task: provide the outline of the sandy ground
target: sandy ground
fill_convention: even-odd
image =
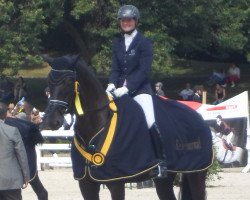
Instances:
[[[242,168],[232,168],[230,169],[225,169],[219,174],[222,178],[222,179],[209,182],[209,186],[207,188],[207,200],[250,200],[250,173],[241,173]],[[47,170],[39,172],[39,176],[44,185],[49,193],[49,200],[83,200],[82,199],[78,186],[78,182],[73,179],[71,169],[55,169],[53,170]],[[126,200],[158,200],[156,193],[154,188],[146,189],[126,188]],[[35,200],[37,199],[35,194],[30,186],[23,191],[23,200]],[[110,195],[108,190],[102,188],[100,194],[100,200],[111,200]],[[178,193],[179,188],[175,186],[175,192]]]

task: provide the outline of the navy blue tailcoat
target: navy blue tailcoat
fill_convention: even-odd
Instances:
[[[114,84],[117,87],[122,87],[126,79],[126,86],[129,90],[129,94],[132,96],[142,93],[152,94],[151,86],[149,81],[149,77],[151,70],[152,63],[153,57],[153,46],[152,41],[147,38],[145,38],[142,34],[138,32],[129,47],[127,51],[126,51],[124,35],[121,35],[113,41],[112,54],[112,67],[109,82]]]

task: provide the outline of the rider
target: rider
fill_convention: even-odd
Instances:
[[[224,120],[221,115],[218,115],[216,118],[216,127],[221,135],[220,137],[225,140],[225,141],[229,148],[230,149],[232,150],[234,146],[232,142],[233,134],[233,128],[230,127]]]
[[[113,41],[112,52],[112,68],[108,86],[106,90],[108,92],[113,92],[116,97],[120,97],[126,94],[130,95],[142,108],[144,112],[156,154],[156,155],[160,160],[158,167],[159,170],[158,177],[165,177],[167,172],[166,162],[165,159],[166,157],[163,150],[163,146],[160,132],[155,122],[154,110],[152,96],[153,92],[149,81],[149,77],[152,65],[153,55],[153,46],[151,41],[143,36],[137,29],[140,17],[138,9],[132,5],[124,5],[119,9],[117,17],[118,19],[122,34]]]

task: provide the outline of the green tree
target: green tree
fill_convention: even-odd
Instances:
[[[241,30],[246,16],[244,11],[249,8],[249,0],[245,1],[244,0],[240,1],[214,0],[209,1],[203,0],[182,0],[178,1],[172,0],[168,0],[163,3],[160,13],[162,13],[162,23],[168,27],[169,33],[170,36],[174,37],[177,42],[175,52],[178,56],[186,58],[199,58],[199,56],[206,56],[210,58],[225,59],[235,52],[240,52],[244,49],[244,45],[247,43],[247,39]]]
[[[138,7],[142,16],[139,26],[139,30],[154,41],[154,57],[153,70],[156,72],[163,72],[170,73],[174,70],[171,66],[171,59],[176,57],[192,59],[214,58],[220,60],[227,59],[235,53],[249,57],[249,14],[250,0],[244,0],[233,1],[223,0],[177,0],[147,0],[141,1],[129,0],[125,1],[121,0],[34,0],[8,1],[2,0],[0,3],[0,58],[1,72],[4,67],[11,68],[13,74],[17,73],[18,69],[29,64],[33,65],[42,61],[40,57],[41,52],[46,53],[64,54],[67,53],[80,53],[88,63],[95,67],[97,72],[106,74],[110,71],[111,53],[111,45],[114,35],[119,33],[116,16],[117,11],[120,6],[124,4],[132,4]]]
[[[39,57],[33,54],[40,48],[40,42],[39,35],[47,30],[47,26],[43,22],[45,18],[44,17],[43,10],[39,1],[0,1],[0,45],[1,43],[0,52],[0,64],[1,66],[0,71],[2,72],[4,67],[10,67],[13,74],[17,73],[18,69],[25,64],[29,60],[36,64],[39,60]]]

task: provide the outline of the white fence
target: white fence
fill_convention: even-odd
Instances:
[[[47,164],[52,167],[54,166],[63,167],[70,167],[72,166],[71,159],[69,154],[70,150],[70,143],[66,144],[49,143],[49,144],[45,143],[45,144],[38,145],[36,146],[37,158],[37,166],[38,170],[42,170],[42,165]],[[44,138],[48,138],[52,137],[61,138],[73,137],[74,133],[73,130],[64,130],[50,131],[44,130],[43,132],[42,130],[42,135]],[[246,147],[248,151],[248,163],[246,167],[241,172],[246,173],[250,171],[250,131],[248,128],[247,135],[247,145]],[[43,151],[48,151],[52,152],[65,151],[66,153],[62,155],[67,155],[65,156],[56,156],[51,154],[53,153],[47,154],[45,155],[47,156],[42,156],[44,155]]]
[[[51,167],[57,166],[60,167],[71,167],[72,165],[70,155],[69,156],[70,150],[70,142],[68,143],[63,144],[51,143],[46,143],[39,145],[36,146],[37,158],[37,170],[41,170],[45,164],[47,164]],[[64,138],[73,137],[74,132],[72,131],[74,130],[65,130],[49,131],[45,130],[41,132],[43,137],[48,139],[49,141],[49,138]],[[59,156],[62,153],[58,154],[59,150],[60,152],[64,151],[63,156]],[[43,151],[50,152],[45,155]]]

